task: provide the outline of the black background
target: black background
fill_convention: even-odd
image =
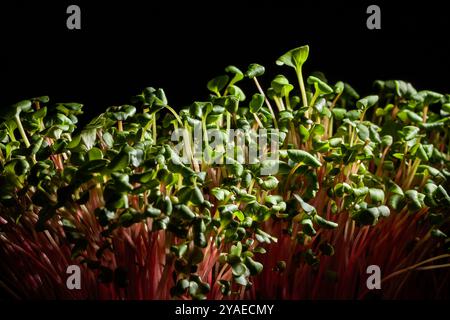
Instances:
[[[261,81],[269,85],[272,76],[280,72],[292,72],[275,65],[275,60],[282,54],[293,47],[310,44],[310,57],[304,67],[305,74],[315,70],[323,71],[331,82],[346,80],[362,94],[368,94],[375,79],[400,79],[411,81],[416,88],[448,92],[450,44],[448,36],[450,29],[449,12],[444,6],[445,1],[428,0],[424,1],[251,1],[247,0],[213,1],[79,1],[2,1],[0,5],[0,55],[1,105],[9,104],[28,97],[49,95],[53,101],[75,101],[84,103],[87,115],[99,113],[110,105],[128,102],[129,97],[140,92],[146,86],[163,87],[168,95],[170,104],[176,108],[190,104],[193,100],[201,100],[207,96],[206,82],[211,78],[222,73],[226,65],[233,64],[244,70],[249,63],[256,62],[265,65],[268,76]],[[368,30],[366,26],[366,9],[371,3],[381,6],[382,30]],[[75,3],[81,7],[81,30],[67,30],[66,25],[66,7]]]
[[[8,304],[0,303],[3,315],[7,309],[16,319],[41,317],[48,319],[124,319],[139,318],[147,320],[160,319],[182,320],[187,319],[194,320],[225,319],[258,320],[281,319],[363,319],[367,320],[374,319],[398,318],[403,319],[431,319],[445,313],[448,308],[448,303],[444,301],[330,301],[260,301],[256,302],[246,301],[170,301],[96,301],[44,301],[12,302]],[[219,315],[221,303],[230,306],[256,304],[260,305],[267,304],[274,305],[272,315]],[[183,303],[187,306],[204,306],[216,309],[217,313],[209,312],[207,318],[201,315],[193,316],[181,316],[175,314],[176,308],[181,307]]]

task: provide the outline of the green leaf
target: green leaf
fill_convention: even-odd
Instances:
[[[334,92],[337,94],[341,94],[344,90],[344,83],[341,81],[339,81],[335,84],[334,88]]]
[[[313,226],[312,220],[308,218],[301,220],[302,227],[302,231],[307,235],[312,237],[313,236],[317,233]]]
[[[81,139],[85,146],[86,146],[87,150],[89,150],[94,146],[96,139],[96,129],[86,129],[81,132]]]
[[[391,146],[393,142],[393,137],[389,135],[386,135],[382,137],[382,144],[384,147]]]
[[[236,193],[238,197],[238,201],[245,203],[252,203],[256,201],[256,196],[252,195],[247,193],[245,189],[240,189],[236,187],[233,186],[234,190]]]
[[[44,139],[43,137],[39,137],[37,140],[32,143],[32,149],[31,154],[34,155],[40,150],[42,145],[44,141]]]
[[[236,263],[232,265],[232,272],[234,277],[239,277],[245,274],[247,271],[248,270],[245,264],[243,263]]]
[[[382,189],[374,188],[369,188],[369,191],[370,197],[373,203],[377,204],[378,203],[383,203],[385,198],[385,195],[383,190]]]
[[[227,111],[232,114],[237,113],[239,105],[239,100],[237,97],[233,96],[227,96],[225,101],[224,106]]]
[[[112,148],[114,144],[114,140],[113,136],[109,133],[108,132],[104,132],[102,136],[102,138],[106,145],[110,148]]]
[[[412,126],[405,126],[402,131],[403,137],[405,141],[409,141],[417,137],[417,133],[418,134],[420,130],[418,127]]]
[[[207,88],[212,92],[220,96],[220,91],[224,89],[227,84],[229,80],[229,76],[227,75],[222,75],[217,77],[216,77],[211,80],[207,83]]]
[[[5,166],[5,170],[9,170],[10,172],[15,174],[17,176],[22,176],[29,172],[30,168],[30,164],[24,159],[14,159],[6,164]]]
[[[237,245],[232,245],[230,249],[230,255],[234,255],[236,257],[240,257],[242,253],[242,244],[239,240],[236,244]]]
[[[21,112],[26,112],[30,110],[32,106],[32,104],[30,100],[22,100],[11,106],[7,108],[0,109],[0,118],[7,120],[13,119],[15,117],[19,116]]]
[[[305,126],[301,125],[299,127],[299,131],[300,135],[303,140],[308,140],[310,135],[310,132],[309,131]]]
[[[191,116],[201,119],[206,112],[207,112],[208,108],[211,104],[210,102],[202,102],[195,101],[189,108],[189,112]]]
[[[261,94],[257,93],[253,95],[249,105],[250,111],[252,113],[256,113],[260,110],[264,103],[264,96]]]
[[[421,123],[423,122],[423,118],[416,113],[406,109],[399,112],[397,115],[401,120],[405,122],[407,118],[409,121],[417,123]]]
[[[98,148],[94,147],[89,150],[88,155],[89,161],[91,161],[101,159],[103,158],[103,154],[101,150]]]
[[[389,199],[389,206],[390,206],[396,210],[400,209],[400,204],[401,204],[404,197],[400,195],[396,194],[393,194]]]
[[[311,166],[316,167],[320,167],[321,163],[317,158],[306,151],[298,149],[291,149],[287,150],[288,157],[293,161],[297,163],[303,162],[304,163]]]
[[[254,261],[251,257],[247,257],[245,261],[245,263],[248,268],[250,272],[250,275],[257,275],[261,273],[263,269],[263,264],[259,263],[261,262]]]
[[[445,233],[438,229],[434,229],[431,231],[431,235],[436,238],[445,238],[449,237]]]
[[[130,155],[126,152],[122,151],[113,158],[108,166],[108,169],[113,172],[121,171],[122,170],[128,167],[130,160]]]
[[[423,148],[422,144],[419,144],[417,149],[416,153],[419,159],[423,160],[421,161],[427,161],[425,162],[429,161],[429,159],[427,153],[426,153],[424,148]]]
[[[229,85],[231,86],[233,85],[244,78],[244,76],[241,70],[236,67],[232,65],[230,65],[225,68],[225,70],[226,72],[234,74],[234,76],[230,82]]]
[[[353,194],[355,197],[359,197],[367,195],[369,192],[369,188],[364,186],[365,187],[357,188],[353,188]]]
[[[233,214],[240,220],[238,221],[242,221],[240,222],[244,221],[245,217],[242,211],[239,210],[235,210]]]
[[[264,190],[273,190],[277,188],[279,182],[277,178],[273,176],[270,176],[266,178],[267,179],[263,181],[262,185],[261,185]]]
[[[230,193],[230,191],[220,188],[216,187],[212,189],[211,192],[216,198],[217,200],[221,201],[225,200],[225,199]]]
[[[304,46],[298,47],[291,50],[286,53],[277,59],[276,64],[280,66],[285,65],[295,68],[297,70],[299,70],[307,59],[309,54],[309,47],[310,46],[306,45]]]
[[[125,174],[117,173],[112,173],[112,179],[114,186],[115,190],[121,192],[128,192],[132,190],[133,190],[133,186],[129,183],[129,176]]]
[[[271,83],[271,86],[274,90],[277,95],[281,97],[285,97],[289,95],[289,92],[293,90],[294,86],[290,84],[288,80],[285,76],[281,75],[277,75]]]
[[[360,97],[359,95],[354,88],[349,85],[348,83],[344,83],[344,92],[349,96],[355,99],[359,99]]]
[[[386,205],[382,205],[378,207],[378,210],[381,216],[386,217],[388,217],[390,215],[390,211],[389,207],[385,206]]]
[[[283,201],[280,202],[275,205],[273,205],[271,209],[275,211],[275,212],[279,212],[286,211],[287,207],[287,204]]]
[[[229,93],[234,96],[237,97],[239,101],[243,101],[247,98],[246,97],[243,91],[238,87],[234,85],[230,85],[232,86],[229,86]]]
[[[238,206],[234,204],[226,204],[228,205],[223,205],[218,208],[219,210],[219,211],[222,215],[231,214],[238,210]]]
[[[346,194],[349,194],[353,192],[353,191],[352,187],[348,184],[344,182],[345,183],[340,183],[336,184],[334,188],[334,192],[337,197],[342,197]]]
[[[391,180],[388,184],[389,188],[389,192],[395,194],[399,195],[404,196],[404,193],[401,187],[396,184],[396,183]]]
[[[367,96],[361,99],[356,102],[356,105],[358,109],[365,110],[373,106],[378,102],[379,98],[377,95],[369,95],[371,96]]]
[[[121,106],[114,106],[110,107],[106,110],[106,114],[111,118],[117,121],[124,121],[131,117],[136,113],[136,109],[134,106],[130,105],[123,105]]]
[[[303,200],[299,195],[295,194],[293,194],[294,198],[298,201],[302,209],[308,214],[310,214],[316,211],[315,207],[314,207]]]
[[[247,71],[245,75],[249,78],[252,79],[255,77],[257,77],[263,75],[265,71],[265,68],[261,65],[254,63],[252,64],[250,64]]]
[[[186,253],[188,248],[187,244],[183,243],[179,245],[178,246],[174,245],[170,247],[171,252],[175,253],[177,257],[181,258],[182,257],[183,257],[185,253]]]
[[[319,94],[328,94],[333,93],[333,89],[325,82],[318,78],[313,76],[309,76],[307,80],[307,83],[313,85],[315,89],[315,90],[319,92]]]
[[[356,128],[357,128],[358,137],[363,141],[367,141],[365,140],[369,139],[370,135],[369,129],[363,124],[359,123]]]
[[[42,119],[46,117],[47,113],[47,107],[43,107],[38,110],[34,112],[33,111],[32,117],[35,119]]]
[[[440,101],[443,96],[442,94],[428,90],[424,90],[419,92],[417,94],[423,101],[423,105],[428,106],[432,104],[437,103]]]
[[[411,209],[415,211],[419,210],[425,206],[424,201],[425,195],[420,193],[416,190],[407,190],[406,192],[405,190],[405,195],[409,201],[410,206],[410,210]]]
[[[205,200],[203,194],[202,190],[198,187],[196,186],[192,188],[190,200],[193,204],[198,205],[199,205],[203,204]]]
[[[184,204],[180,204],[175,206],[176,211],[176,215],[180,217],[180,218],[184,220],[191,221],[196,217],[195,213],[186,205]]]
[[[330,140],[329,138],[329,143],[332,148],[334,148],[339,147],[342,143],[343,145],[343,139],[341,138],[331,138]]]
[[[262,243],[266,243],[270,244],[272,242],[277,242],[277,238],[276,238],[265,232],[260,229],[257,229],[255,234],[255,238],[260,242]]]
[[[338,227],[338,224],[334,222],[327,220],[319,215],[315,213],[314,218],[314,222],[318,224],[321,227],[325,229],[334,229]]]
[[[147,205],[144,212],[145,216],[153,218],[159,217],[161,214],[161,210],[150,205]]]
[[[287,124],[289,121],[294,119],[294,118],[293,114],[291,110],[284,110],[279,112],[279,122],[285,124]]]
[[[349,125],[350,123],[353,127],[355,123],[351,122],[359,119],[362,111],[354,109],[356,110],[353,110],[347,111],[345,115],[348,119],[344,119],[344,123],[346,120]],[[351,121],[347,121],[349,120],[351,120]]]
[[[72,115],[78,115],[83,113],[82,110],[83,104],[71,102],[67,102],[69,103],[60,103],[56,106],[56,110],[60,111],[61,112],[65,115],[67,116]],[[44,101],[39,101],[42,102]]]
[[[450,206],[450,197],[445,189],[442,185],[439,185],[436,190],[434,194],[434,197],[436,201],[442,205],[447,207]]]
[[[205,248],[207,246],[207,242],[206,237],[204,232],[199,232],[195,233],[194,231],[194,244],[199,247],[201,248]]]
[[[42,96],[38,97],[32,98],[30,100],[33,102],[48,103],[50,99],[49,98],[48,96]]]
[[[371,207],[373,208],[367,208],[363,209],[357,213],[357,215],[353,217],[356,221],[363,225],[375,225],[379,218],[380,214],[379,210],[375,207]]]
[[[270,204],[275,205],[278,203],[283,201],[283,197],[279,195],[267,195],[264,199],[265,202]]]
[[[244,168],[242,164],[235,160],[231,158],[226,158],[226,166],[230,173],[238,177],[242,176]]]
[[[318,99],[317,99],[313,106],[313,107],[319,114],[323,115],[327,112],[326,110],[330,111],[326,108],[326,104],[327,102],[325,98],[320,98]],[[331,113],[328,114],[331,115]]]
[[[333,108],[332,111],[332,113],[334,117],[336,120],[340,120],[344,119],[345,116],[347,112],[347,110],[342,108]]]

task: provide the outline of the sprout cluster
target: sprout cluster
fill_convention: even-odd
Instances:
[[[108,255],[118,249],[117,241],[128,230],[157,234],[151,245],[160,248],[164,272],[160,280],[170,283],[170,296],[204,299],[217,287],[222,295],[240,295],[265,268],[258,257],[270,254],[270,246],[281,235],[271,232],[277,224],[291,239],[294,248],[300,248],[303,261],[312,266],[320,264],[320,257],[335,255],[332,233],[341,226],[336,222],[341,215],[358,226],[373,226],[392,215],[423,215],[422,223],[428,226],[430,235],[442,241],[442,248],[448,248],[449,214],[450,96],[430,91],[418,91],[409,83],[399,80],[375,81],[373,95],[362,97],[345,82],[329,83],[322,73],[313,73],[304,82],[302,67],[309,55],[308,45],[291,50],[282,56],[276,62],[294,69],[295,83],[290,83],[291,70],[276,76],[265,90],[260,82],[265,71],[263,66],[252,63],[244,73],[235,66],[228,66],[223,74],[207,82],[210,97],[177,111],[170,107],[163,89],[146,88],[127,105],[113,106],[81,128],[76,125],[83,106],[77,103],[50,103],[48,96],[29,99],[0,110],[0,247],[9,242],[11,224],[21,225],[27,216],[34,215],[33,229],[56,235],[62,228],[65,243],[70,244],[72,260],[85,264],[104,282],[118,281],[122,286],[127,286],[126,276],[116,277]],[[211,147],[211,138],[204,134],[201,152],[225,161],[214,163],[195,158],[195,143],[189,134],[184,141],[188,162],[182,160],[171,138],[174,131],[182,128],[192,134],[198,127],[205,134],[213,128],[226,138],[231,130],[241,129],[248,144],[257,143],[259,128],[276,136],[278,144],[277,158],[250,163],[228,159],[220,152],[231,145]],[[244,92],[238,85],[241,80],[255,83],[254,91]],[[270,165],[278,168],[274,174],[265,176],[259,173]],[[231,143],[232,153],[248,152]]]

